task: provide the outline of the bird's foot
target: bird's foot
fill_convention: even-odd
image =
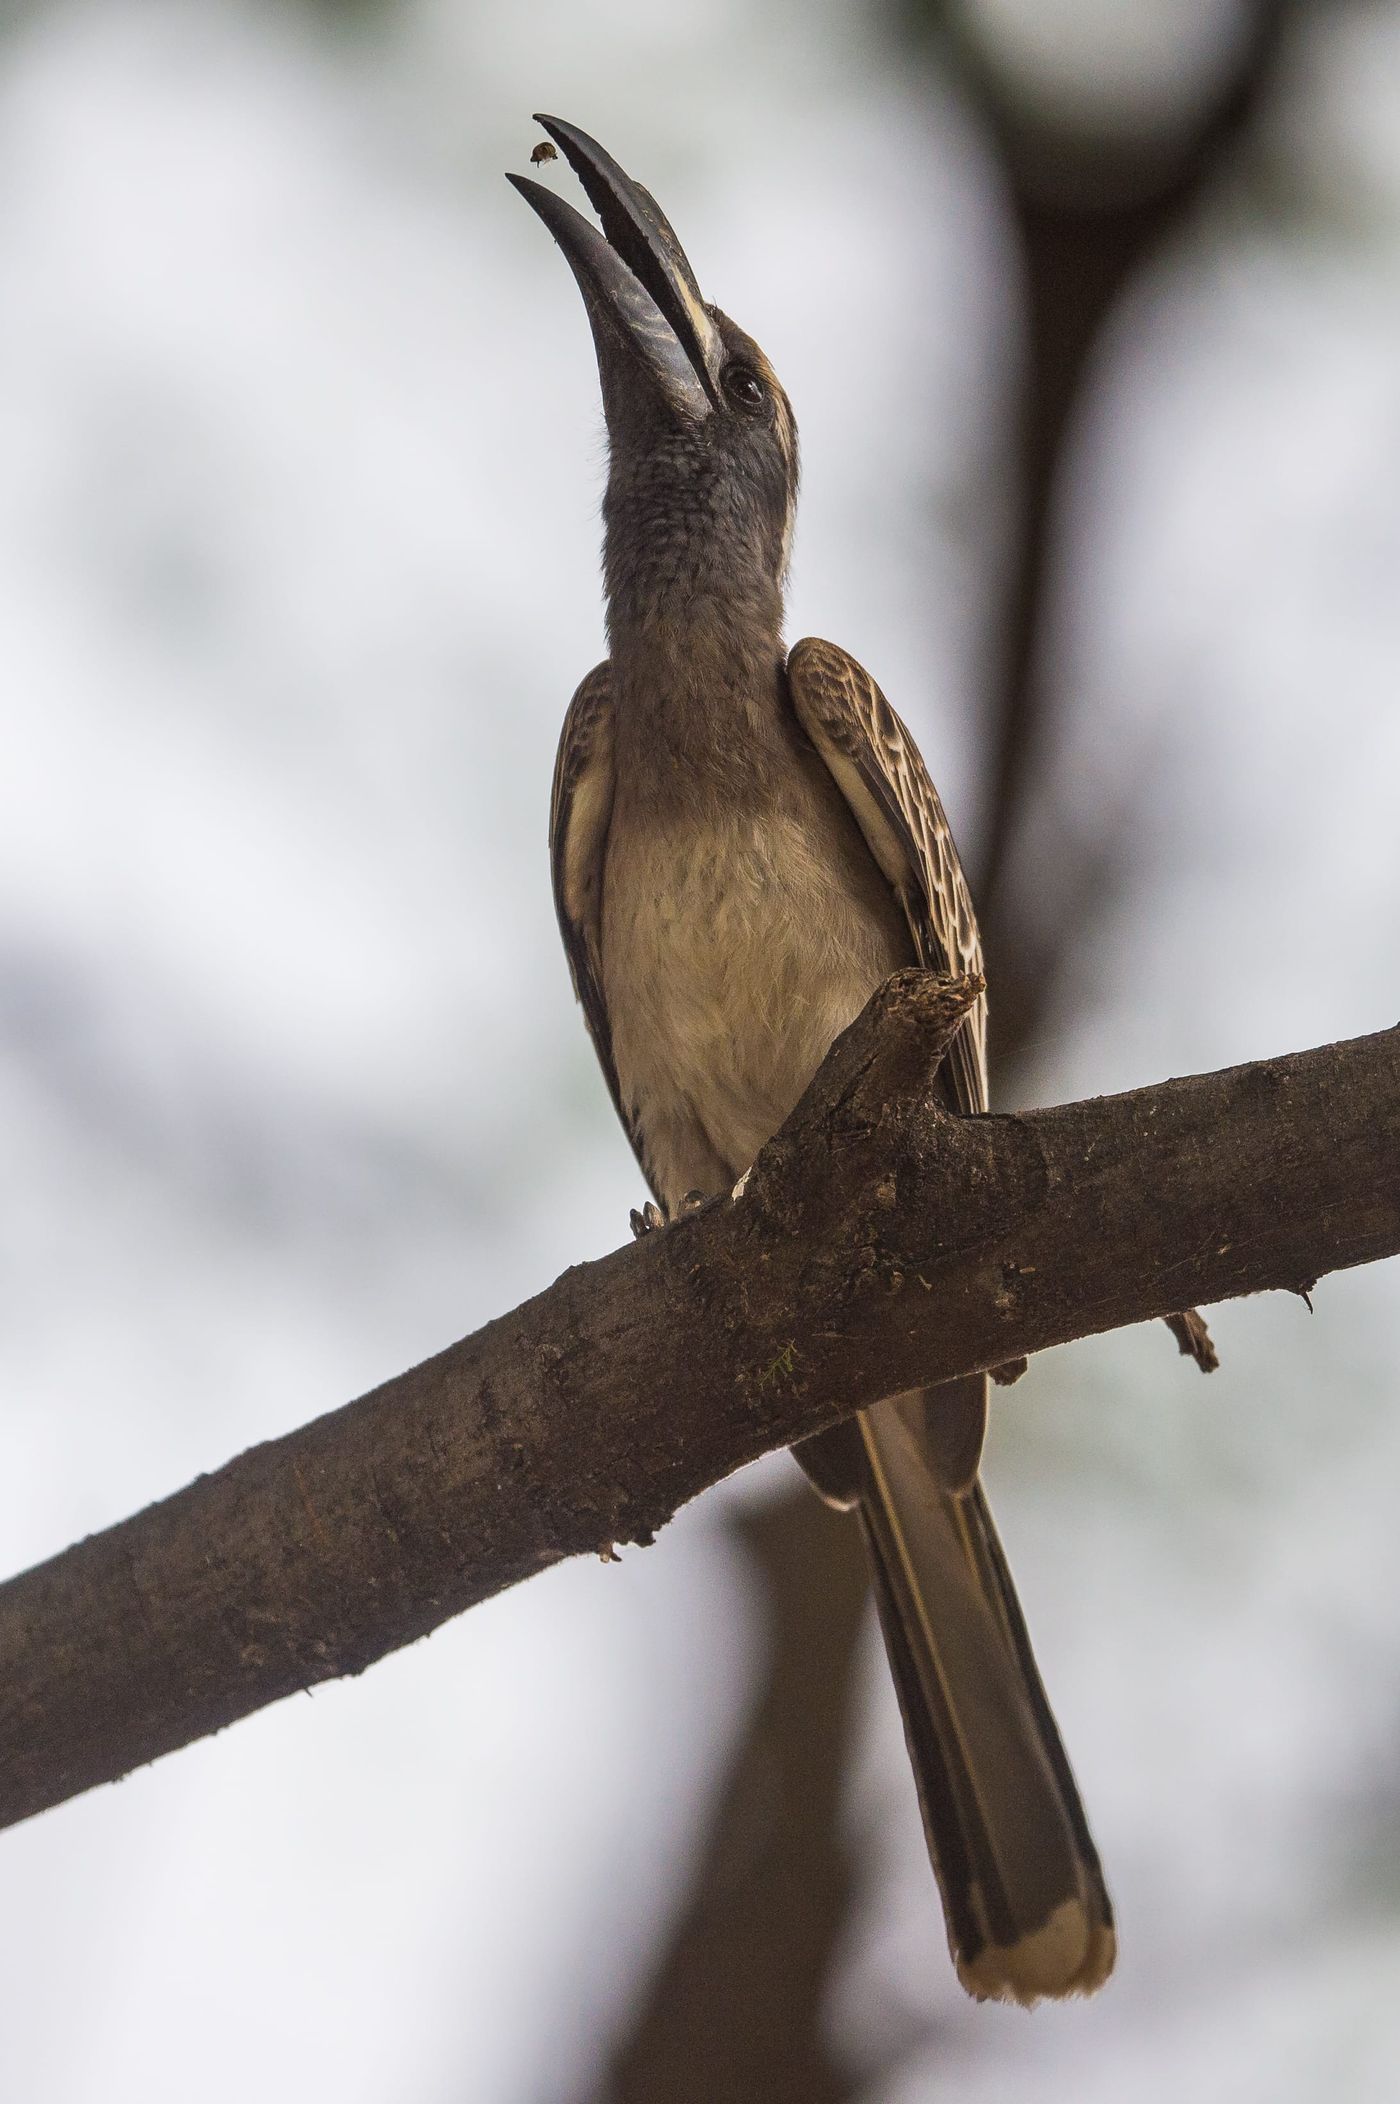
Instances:
[[[691,1190],[682,1197],[669,1217],[652,1201],[647,1201],[642,1209],[631,1209],[630,1224],[635,1239],[640,1239],[646,1234],[670,1225],[702,1208],[707,1202],[707,1194],[698,1190]]]

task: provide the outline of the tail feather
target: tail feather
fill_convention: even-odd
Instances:
[[[942,1893],[953,1959],[963,1983],[974,1996],[1020,2002],[1094,1991],[1113,1969],[1115,1945],[1111,1904],[1072,1774],[1041,1682],[1017,1598],[980,1484],[961,1497],[939,1488],[913,1424],[898,1405],[886,1404],[857,1419],[864,1453],[864,1484],[858,1507],[871,1560],[876,1598],[916,1779],[930,1853]]]

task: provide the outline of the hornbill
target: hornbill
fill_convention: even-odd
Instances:
[[[584,131],[541,115],[599,217],[601,230],[545,186],[509,177],[556,238],[583,294],[596,348],[609,445],[604,562],[609,657],[581,682],[565,719],[553,786],[551,840],[555,901],[576,992],[617,1110],[664,1217],[674,1217],[694,1194],[728,1193],[797,1101],[832,1043],[889,973],[910,964],[967,974],[981,969],[977,923],[944,811],[914,741],[871,677],[839,646],[809,637],[784,650],[782,605],[798,488],[798,439],[789,400],[758,344],[702,296],[687,257],[656,202]],[[985,1375],[873,1406],[796,1450],[822,1496],[855,1514],[862,1530],[957,1973],[971,1995],[1022,2003],[1095,1990],[1114,1964],[1114,1920],[1102,1873],[977,1473],[988,1407]],[[941,1068],[941,1088],[959,1113],[986,1110],[985,1001],[977,1002]]]

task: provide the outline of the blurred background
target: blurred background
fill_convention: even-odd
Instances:
[[[569,273],[500,173],[526,167],[539,106],[590,128],[664,201],[708,292],[761,340],[795,399],[807,468],[788,629],[834,636],[867,663],[916,730],[963,842],[988,929],[1000,1102],[1060,1101],[1388,1026],[1400,1011],[1400,12],[1394,5],[1092,0],[687,0],[476,0],[12,0],[0,17],[0,1565],[15,1570],[400,1370],[620,1239],[641,1188],[572,1004],[550,904],[544,835],[552,751],[572,686],[600,654],[601,417],[586,322]],[[1204,1382],[1157,1327],[1048,1354],[996,1406],[989,1484],[1120,1911],[1120,1972],[1094,2003],[1025,2014],[970,2005],[956,1987],[853,1540],[779,1457],[698,1502],[649,1551],[554,1571],[384,1662],[0,1837],[0,2094],[10,2103],[650,2104],[1387,2099],[1400,2087],[1400,1309],[1390,1268],[1215,1312],[1223,1371]]]

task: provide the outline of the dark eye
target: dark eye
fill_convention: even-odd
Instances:
[[[721,379],[727,397],[738,408],[750,413],[761,410],[767,404],[768,392],[764,383],[753,369],[741,363],[733,363],[726,368]]]

